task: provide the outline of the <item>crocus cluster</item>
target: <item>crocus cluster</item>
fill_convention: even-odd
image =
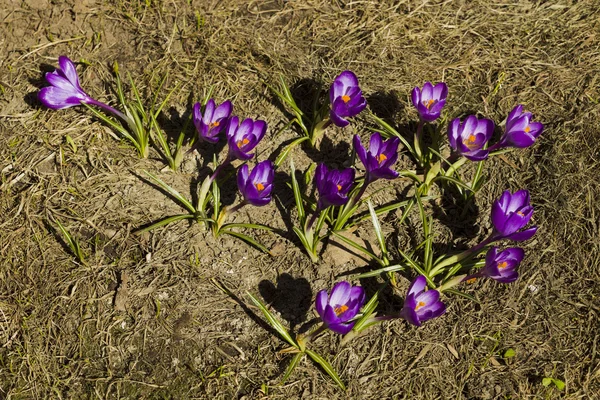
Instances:
[[[489,147],[489,142],[493,135],[495,128],[493,121],[486,119],[478,119],[475,115],[470,115],[462,122],[458,118],[451,121],[448,132],[449,141],[452,148],[455,152],[473,161],[480,161],[486,159],[490,152],[506,147],[512,147],[523,148],[532,145],[543,130],[543,125],[538,122],[532,122],[532,113],[522,113],[523,105],[517,105],[508,116],[504,132],[498,143]]]

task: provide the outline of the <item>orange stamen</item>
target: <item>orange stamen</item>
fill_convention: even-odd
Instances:
[[[348,310],[348,306],[346,305],[341,305],[339,306],[334,308],[334,311],[337,316],[341,315],[343,313]]]
[[[382,154],[379,154],[376,158],[379,164],[380,164],[387,159],[387,156],[385,154],[381,153]]]
[[[245,138],[242,140],[237,142],[237,147],[240,148],[243,146],[248,144],[249,142],[250,141],[246,138]]]
[[[341,185],[337,184],[337,188],[338,192],[341,191],[342,187]]]
[[[209,128],[214,128],[219,126],[220,124],[220,122],[218,121],[214,121],[216,122],[212,122],[209,126]]]
[[[470,134],[468,138],[462,142],[470,149],[472,149],[477,146],[476,142],[475,144],[477,138],[476,137],[474,134]]]
[[[351,99],[349,96],[345,95],[341,96],[341,97],[344,102],[344,103],[348,103]]]
[[[505,261],[503,262],[502,262],[497,265],[498,269],[503,269],[507,267],[508,265],[509,264]]]
[[[264,190],[265,187],[264,186],[262,183],[256,183],[255,186],[256,188],[259,192]]]
[[[467,280],[466,283],[469,284],[473,284],[476,280],[476,278],[471,278]]]
[[[422,302],[419,302],[416,306],[414,310],[417,311],[421,308],[427,305],[425,304],[427,303],[420,301]]]
[[[527,133],[529,133],[531,129],[529,125],[523,130]]]
[[[433,104],[434,102],[435,104],[435,100],[431,99],[427,100],[429,101],[423,101],[423,105],[429,110]]]
[[[516,211],[518,212],[516,213],[522,217],[524,217],[524,213],[520,211]]]

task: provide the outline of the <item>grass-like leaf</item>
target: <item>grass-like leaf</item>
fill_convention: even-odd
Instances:
[[[304,225],[306,213],[305,212],[302,199],[302,195],[295,174],[295,168],[294,164],[293,159],[290,159],[291,176],[292,180],[292,186],[294,197],[298,212],[298,215],[301,225]]]
[[[464,292],[454,289],[448,289],[443,292],[445,293],[449,293],[463,297],[475,302],[478,304],[481,304],[476,298]]]
[[[375,255],[367,249],[350,239],[345,237],[334,231],[330,232],[337,238],[338,238],[345,243],[367,255],[380,264],[380,265],[385,266],[385,261]]]
[[[298,349],[300,349],[299,345],[297,344],[282,324],[275,318],[261,301],[250,293],[251,292],[246,292],[256,307],[260,309],[270,325],[280,334],[280,336],[292,346]]]
[[[271,254],[269,250],[263,245],[261,244],[253,238],[247,235],[227,229],[222,229],[222,227],[219,231],[219,234],[227,234],[238,238],[253,246],[262,251],[270,255]]]
[[[147,227],[140,229],[135,232],[138,235],[167,225],[181,220],[189,219],[193,219],[196,217],[191,214],[179,214],[181,215],[170,216],[160,220],[153,224]]]
[[[283,148],[283,149],[275,161],[275,167],[279,167],[279,166],[285,159],[294,147],[309,139],[308,135],[298,138],[293,141]],[[291,121],[289,122],[291,123],[297,120],[295,120],[295,119]]]
[[[382,231],[381,226],[378,220],[377,215],[371,202],[372,201],[368,201],[368,206],[371,217],[372,222],[377,238],[380,248],[383,260],[387,260],[387,251],[385,242],[385,238]]]
[[[394,272],[404,270],[406,269],[406,266],[398,264],[390,266],[360,274],[355,277],[357,279],[361,279],[365,278],[378,276],[384,273]]]
[[[262,230],[266,230],[270,231],[274,229],[270,227],[265,225],[260,224],[246,223],[229,223],[223,225],[222,228],[232,228],[236,227],[254,229]]]
[[[280,385],[283,385],[290,376],[299,363],[303,357],[305,353],[300,352],[300,353],[295,354],[287,368],[285,373],[281,379]]]
[[[153,174],[147,171],[143,170],[143,171],[151,180],[178,200],[191,214],[195,214],[196,210],[192,204],[184,197],[177,191],[171,187],[159,178]]]
[[[73,237],[70,232],[57,220],[55,221],[67,243],[67,244],[77,259],[83,264],[85,264],[85,257],[77,239]]]
[[[318,354],[312,350],[306,349],[306,353],[317,363],[321,366],[326,373],[335,381],[342,390],[345,390],[346,388],[344,384],[339,377],[337,373],[328,361]]]

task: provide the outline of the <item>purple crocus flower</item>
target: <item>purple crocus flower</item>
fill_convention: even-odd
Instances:
[[[433,289],[425,290],[426,286],[426,278],[420,274],[411,284],[409,288],[408,293],[404,302],[404,306],[400,314],[405,319],[410,323],[416,326],[421,326],[422,322],[441,316],[445,312],[446,308],[444,304],[440,300],[440,293]]]
[[[494,228],[494,232],[492,235],[493,240],[509,239],[515,241],[522,241],[527,240],[533,236],[537,230],[536,226],[530,228],[522,231],[518,231],[526,226],[530,220],[534,210],[530,203],[530,198],[528,190],[520,190],[512,194],[507,190],[492,204],[491,218]]]
[[[370,136],[369,151],[364,148],[358,135],[354,135],[353,142],[355,151],[365,168],[366,172],[365,184],[380,178],[387,179],[393,179],[398,177],[399,173],[390,168],[396,163],[398,156],[397,150],[400,142],[399,138],[393,138],[383,141],[380,133],[376,132]]]
[[[268,159],[257,164],[254,169],[250,172],[247,163],[239,168],[237,179],[238,187],[244,199],[244,202],[255,206],[263,206],[267,204],[271,201],[271,194],[273,186],[274,174],[274,164]]]
[[[365,294],[364,289],[360,286],[351,286],[347,281],[343,281],[336,284],[331,291],[330,296],[328,296],[327,290],[322,290],[317,293],[315,305],[317,311],[326,327],[334,332],[343,335],[348,333],[353,327],[355,322],[347,322],[356,316],[363,305],[365,301]]]
[[[529,112],[523,112],[523,105],[517,105],[510,113],[507,119],[505,131],[498,144],[493,147],[498,147],[511,146],[519,148],[525,148],[531,146],[543,131],[544,127],[542,123],[532,121],[532,114]]]
[[[340,127],[345,127],[350,123],[345,119],[359,114],[365,108],[367,104],[366,100],[363,96],[356,75],[350,71],[343,71],[340,75],[336,77],[331,86],[329,94],[331,107],[330,116],[331,121],[336,125]]]
[[[524,257],[525,253],[522,248],[516,247],[508,248],[499,252],[497,247],[493,247],[486,253],[485,263],[485,267],[478,273],[475,275],[482,276],[486,276],[502,283],[509,283],[517,280],[518,276],[516,269],[519,265]]]
[[[412,103],[417,110],[422,120],[427,122],[431,122],[439,118],[443,107],[444,107],[448,93],[448,89],[446,84],[442,82],[433,85],[429,82],[425,82],[423,89],[416,87],[413,90],[411,95]]]
[[[355,171],[351,167],[340,171],[338,170],[328,170],[325,164],[322,163],[317,166],[315,173],[315,179],[317,190],[319,195],[318,206],[319,210],[331,205],[338,206],[344,205],[348,200],[348,194],[354,181]]]
[[[240,125],[238,116],[233,116],[229,121],[226,129],[226,133],[229,147],[229,158],[234,159],[247,160],[252,158],[253,154],[248,154],[249,151],[253,150],[266,133],[267,123],[261,120],[253,121],[251,118],[245,119]]]
[[[54,71],[45,74],[45,79],[51,86],[42,88],[38,95],[39,99],[46,107],[57,110],[79,105],[83,103],[92,104],[95,102],[88,94],[84,92],[80,85],[76,69],[73,62],[67,56],[60,56],[58,60],[59,62],[59,68]]]
[[[215,144],[218,140],[217,135],[224,129],[233,107],[231,101],[226,101],[217,107],[213,99],[210,99],[205,106],[204,115],[202,115],[200,102],[193,105],[193,122],[201,139]]]
[[[473,161],[480,161],[488,158],[489,150],[483,148],[485,144],[489,141],[494,131],[494,122],[488,119],[479,119],[473,115],[469,115],[462,124],[458,118],[451,121],[449,128],[449,141],[452,148],[460,154]]]

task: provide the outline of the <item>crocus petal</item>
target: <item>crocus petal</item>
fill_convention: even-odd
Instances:
[[[425,291],[416,296],[417,305],[421,302],[425,304],[423,307],[425,310],[428,306],[432,305],[438,301],[440,297],[440,293],[436,290],[431,289],[426,291]],[[417,315],[420,315],[419,310],[415,310],[417,311]]]
[[[459,140],[460,132],[459,134],[460,126],[460,119],[456,118],[457,119],[452,120],[450,124],[449,125],[448,135],[450,146],[455,150],[457,150],[457,141]]]
[[[337,323],[329,324],[328,327],[330,330],[341,335],[344,335],[351,331],[355,323],[356,322],[351,322],[353,323]]]
[[[461,135],[463,138],[467,138],[470,134],[474,133],[477,127],[478,123],[478,122],[477,118],[473,115],[469,115],[465,120],[462,125],[462,130]]]
[[[417,314],[411,306],[411,308],[405,307],[402,311],[402,315],[406,321],[415,326],[420,327],[421,323]]]
[[[410,286],[408,290],[408,294],[416,294],[422,292],[425,288],[427,283],[426,279],[423,275],[419,275],[418,277],[414,279]]]
[[[367,156],[365,148],[363,147],[359,136],[358,135],[354,135],[353,139],[353,143],[355,151],[362,164],[366,166],[367,162]]]
[[[64,56],[60,56],[58,60],[60,68],[64,77],[74,86],[79,89],[81,89],[77,72],[75,67],[72,61],[68,57]]]
[[[421,92],[419,87],[414,87],[411,93],[411,100],[415,108],[419,109],[420,102],[421,96]]]
[[[381,136],[378,132],[373,133],[370,138],[369,149],[369,153],[374,156],[378,155],[381,151],[382,144],[383,142]]]
[[[332,106],[332,110],[330,112],[330,118],[333,123],[337,126],[340,127],[344,127],[348,125],[349,123],[348,121],[339,116],[334,112],[333,108]]]
[[[82,100],[86,100],[77,96],[73,96],[73,92],[66,91],[55,87],[49,86],[51,87],[45,87],[41,89],[38,95],[39,100],[47,107],[53,109],[62,109],[74,106],[80,105]]]
[[[524,230],[520,232],[513,233],[513,234],[506,237],[506,239],[515,241],[519,242],[521,241],[525,241],[531,238],[537,231],[538,227],[534,225],[534,227]]]
[[[438,82],[433,88],[433,98],[441,101],[445,101],[445,97],[446,99],[448,92],[448,88],[445,82]]]
[[[213,119],[218,120],[224,118],[228,118],[231,114],[233,107],[232,102],[228,100],[218,106],[215,111],[213,115]]]
[[[239,168],[237,176],[237,180],[238,188],[243,192],[243,187],[244,189],[247,184],[249,179],[249,168],[247,164],[244,164]]]
[[[431,305],[427,310],[425,317],[427,320],[431,319],[436,318],[444,314],[446,310],[446,307],[444,303],[440,301],[437,301],[437,302]]]
[[[421,99],[422,101],[426,100],[433,99],[433,85],[429,82],[425,82],[421,94]]]
[[[513,108],[513,109],[509,114],[507,118],[507,121],[510,121],[520,116],[522,112],[523,108],[523,105],[517,105],[517,106]]]
[[[319,314],[322,319],[325,313],[325,306],[327,305],[328,295],[327,290],[322,290],[317,293],[315,303],[315,307],[318,314]]]
[[[346,70],[336,77],[336,81],[342,82],[341,83],[345,86],[343,87],[358,86],[359,84],[357,76],[351,71],[347,70]]]
[[[468,159],[472,161],[481,161],[487,159],[489,154],[489,150],[485,149],[481,149],[481,150],[474,151],[467,153],[463,153],[464,156]]]
[[[542,123],[536,122],[530,122],[529,127],[530,129],[529,134],[536,138],[543,132],[544,127]]]
[[[214,115],[215,107],[215,103],[213,99],[210,99],[205,106],[203,121],[208,124],[209,124],[215,120]]]
[[[535,137],[530,133],[523,131],[513,132],[507,135],[507,139],[509,143],[515,147],[520,148],[525,148],[531,146],[535,141]]]
[[[341,281],[333,287],[330,295],[329,304],[334,306],[339,305],[346,304],[350,297],[351,290],[351,286],[349,282],[345,281]]]

